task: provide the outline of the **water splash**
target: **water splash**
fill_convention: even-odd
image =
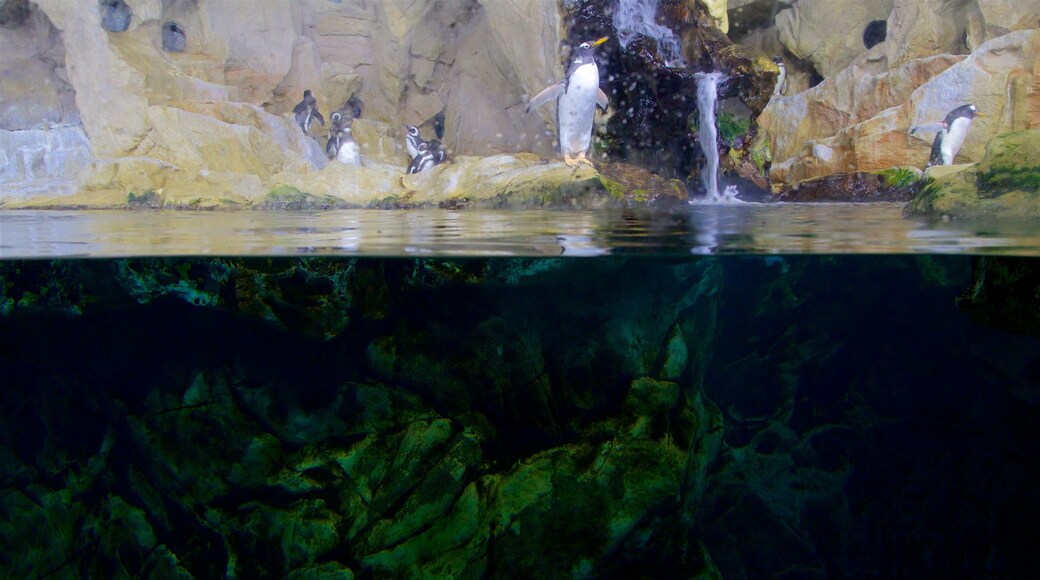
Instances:
[[[699,128],[698,133],[700,146],[706,160],[705,165],[701,172],[701,177],[706,193],[706,199],[719,200],[718,177],[719,160],[717,142],[716,112],[718,83],[724,76],[721,72],[697,73],[693,76],[697,83],[696,97],[699,116]],[[727,187],[726,194],[731,193]]]
[[[668,66],[683,66],[679,40],[671,29],[656,22],[656,17],[660,0],[618,0],[618,5],[613,14],[612,23],[617,32],[619,40],[623,48],[627,48],[630,41],[637,35],[642,35],[656,40],[661,57]]]

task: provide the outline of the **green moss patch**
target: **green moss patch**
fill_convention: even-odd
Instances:
[[[286,185],[276,185],[265,197],[259,205],[260,209],[297,210],[328,209],[344,206],[343,202],[335,197],[324,195],[314,195],[300,190],[292,186]]]

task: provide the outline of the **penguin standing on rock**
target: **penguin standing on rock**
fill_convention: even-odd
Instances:
[[[330,159],[334,159],[342,163],[350,165],[361,165],[361,161],[359,148],[352,136],[352,123],[353,119],[352,115],[335,112],[330,116],[330,133],[326,148],[326,152]]]
[[[309,126],[312,119],[317,119],[320,125],[324,126],[325,122],[323,117],[317,109],[317,101],[310,90],[305,90],[303,100],[294,107],[293,112],[295,119],[305,134],[308,134]]]
[[[912,127],[909,133],[925,130],[933,130],[938,131],[935,136],[926,168],[936,165],[952,165],[965,139],[974,116],[986,116],[979,112],[973,104],[966,104],[958,107],[949,112],[945,119],[940,123]]]
[[[549,86],[531,100],[526,107],[528,112],[554,99],[558,99],[558,132],[561,150],[565,163],[573,168],[580,163],[593,164],[585,157],[590,144],[596,105],[605,110],[609,103],[607,96],[599,87],[599,73],[594,54],[594,49],[608,40],[607,36],[594,41],[584,42],[578,45],[566,77],[562,80]]]
[[[417,126],[409,125],[405,125],[406,133],[406,148],[410,157],[415,158],[419,151],[419,145],[425,142],[421,137],[419,128]]]
[[[429,144],[424,141],[419,143],[416,149],[416,153],[408,167],[406,173],[410,175],[419,173],[436,165],[437,163],[435,155],[430,149]]]
[[[786,69],[782,57],[778,56],[774,56],[773,61],[779,69],[779,71],[775,87],[773,93],[774,96],[782,96],[786,93],[787,87],[787,80]]]

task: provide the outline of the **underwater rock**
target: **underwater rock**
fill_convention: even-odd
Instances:
[[[1000,135],[987,144],[983,158],[976,164],[960,166],[936,166],[925,173],[930,179],[920,193],[904,210],[905,215],[944,216],[961,219],[989,218],[1019,220],[1034,222],[1040,220],[1040,128]]]
[[[1040,295],[1037,291],[1040,286],[1040,269],[1035,259],[981,256],[973,259],[972,285],[958,296],[956,304],[976,321],[1014,333],[1029,334],[1040,337]],[[1040,403],[1038,399],[1030,402],[1035,405]]]

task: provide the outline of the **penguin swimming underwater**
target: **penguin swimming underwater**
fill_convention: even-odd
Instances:
[[[581,43],[564,79],[548,87],[531,99],[527,106],[528,112],[558,97],[558,130],[561,152],[564,156],[564,161],[568,166],[575,167],[580,163],[593,164],[585,157],[591,142],[592,128],[597,104],[605,110],[609,103],[607,96],[599,87],[599,73],[594,54],[594,49],[608,40],[607,36],[594,41]]]
[[[785,94],[787,89],[787,80],[786,69],[782,57],[778,56],[774,56],[773,61],[779,69],[779,73],[773,93],[774,96],[781,96]]]
[[[330,133],[326,148],[326,152],[330,159],[334,159],[342,163],[350,165],[361,165],[361,161],[359,148],[352,136],[352,117],[335,111],[330,118]]]
[[[926,168],[936,165],[952,165],[965,139],[973,118],[977,116],[984,116],[972,103],[952,109],[941,123],[911,127],[910,134],[922,130],[937,130],[933,143]]]
[[[296,121],[306,135],[308,134],[309,126],[312,119],[317,119],[321,126],[325,125],[324,117],[317,110],[317,101],[310,90],[305,90],[303,100],[294,107],[293,112]]]

